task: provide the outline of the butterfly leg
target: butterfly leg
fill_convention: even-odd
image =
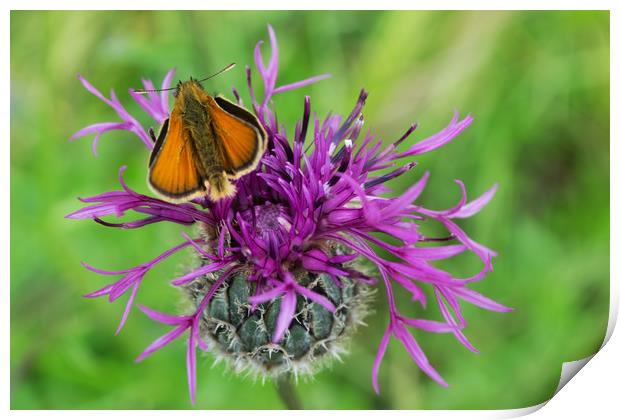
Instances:
[[[149,129],[149,133],[150,137],[154,144],[157,142],[156,136],[153,128],[151,126]]]

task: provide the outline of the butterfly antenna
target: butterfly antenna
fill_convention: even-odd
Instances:
[[[203,79],[199,80],[199,82],[203,82],[217,76],[230,70],[235,67],[236,63],[231,63],[225,67],[214,74],[211,75]],[[176,88],[177,87],[173,87],[165,89],[160,89],[146,90],[142,89],[134,90],[135,93],[139,94],[143,94],[151,92],[161,92],[175,90]]]
[[[162,89],[147,90],[141,89],[137,90],[133,90],[135,94],[136,93],[139,94],[143,94],[151,92],[161,92],[174,90],[177,88],[175,87],[170,87],[172,88]]]
[[[236,63],[231,63],[219,71],[214,74],[207,77],[203,79],[199,80],[199,82],[203,82],[217,76],[230,70],[235,67]]]

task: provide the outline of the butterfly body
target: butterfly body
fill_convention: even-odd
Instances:
[[[170,201],[177,202],[187,201],[206,194],[214,201],[233,196],[237,190],[230,180],[237,179],[255,169],[266,148],[266,134],[259,121],[252,113],[222,97],[212,97],[202,87],[199,81],[191,80],[177,84],[175,103],[169,118],[162,125],[149,161],[149,174],[148,181],[151,188]]]

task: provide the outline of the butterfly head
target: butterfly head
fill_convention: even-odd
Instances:
[[[173,91],[173,95],[175,99],[181,98],[188,94],[195,94],[198,92],[205,92],[203,87],[200,81],[191,77],[188,81],[179,81],[176,86],[175,90]]]

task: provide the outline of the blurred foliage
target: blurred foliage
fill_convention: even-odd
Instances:
[[[419,159],[419,167],[392,185],[401,192],[428,169],[432,176],[421,201],[432,208],[446,208],[458,199],[457,177],[465,182],[472,198],[499,181],[498,195],[480,215],[461,223],[474,239],[499,251],[494,272],[473,288],[517,310],[503,315],[464,305],[468,336],[481,352],[475,355],[462,348],[451,335],[416,334],[429,358],[451,386],[445,390],[424,376],[396,341],[390,346],[380,374],[382,394],[374,395],[370,382],[371,364],[388,316],[381,291],[368,327],[354,338],[348,358],[298,386],[305,408],[393,408],[454,409],[517,408],[536,404],[550,397],[556,387],[562,362],[582,358],[599,349],[607,325],[609,290],[609,12],[11,12],[11,408],[44,409],[189,408],[184,363],[184,344],[178,341],[139,364],[132,362],[142,349],[166,330],[134,309],[122,334],[113,336],[124,304],[81,298],[110,279],[84,270],[80,260],[101,268],[120,269],[139,264],[180,242],[180,227],[160,224],[133,231],[109,230],[89,221],[67,221],[62,217],[81,206],[75,198],[118,188],[117,169],[127,163],[126,180],[137,190],[145,193],[147,151],[133,135],[122,131],[104,135],[96,158],[90,152],[90,138],[67,143],[71,134],[87,124],[118,119],[111,109],[83,89],[75,77],[80,72],[105,94],[114,87],[126,107],[148,125],[151,121],[130,99],[126,88],[138,87],[141,76],[160,82],[168,68],[177,67],[177,79],[204,76],[228,63],[251,64],[255,42],[266,37],[266,24],[271,23],[277,32],[281,54],[279,83],[286,83],[328,71],[333,78],[277,98],[277,114],[290,127],[301,115],[304,94],[312,95],[313,110],[323,117],[329,110],[348,114],[362,86],[371,92],[365,114],[368,126],[382,139],[397,139],[413,120],[422,124],[407,145],[443,128],[456,109],[473,114],[475,122],[451,144]],[[199,362],[197,408],[282,408],[272,384],[232,375],[206,355]],[[180,255],[148,274],[137,301],[163,311],[182,311],[168,280],[182,272],[189,255]],[[234,71],[208,82],[208,89],[228,94],[235,85],[248,100],[242,65]],[[460,274],[480,269],[475,258],[463,258],[449,265]],[[408,296],[400,294],[400,307],[407,306]]]

